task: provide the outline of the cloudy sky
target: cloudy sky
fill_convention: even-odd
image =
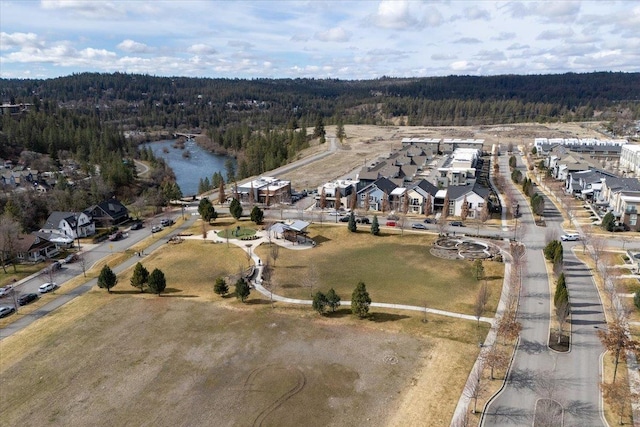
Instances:
[[[384,76],[405,77],[409,76],[527,74],[604,71],[640,71],[640,2],[636,0],[614,1],[479,1],[431,0],[293,1],[89,0],[0,0],[0,78],[47,78],[85,71],[143,73],[155,75],[242,78],[264,77],[281,78],[312,77],[319,78],[366,79]]]

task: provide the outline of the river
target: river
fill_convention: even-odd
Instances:
[[[214,173],[219,171],[226,178],[225,161],[231,157],[211,153],[201,147],[193,140],[189,140],[185,142],[184,149],[176,148],[172,148],[177,140],[164,140],[155,142],[143,144],[143,148],[150,147],[156,157],[163,158],[175,173],[176,180],[184,196],[190,196],[197,193],[200,180],[208,177],[210,182]],[[188,153],[188,157],[183,155],[184,151]],[[231,158],[235,163],[235,159]]]

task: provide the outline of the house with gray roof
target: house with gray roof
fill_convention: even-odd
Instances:
[[[40,230],[40,232],[61,234],[70,238],[75,239],[81,237],[87,237],[96,233],[95,224],[91,217],[85,212],[66,212],[54,211],[49,216],[46,221],[44,226]]]

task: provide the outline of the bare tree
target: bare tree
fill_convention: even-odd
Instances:
[[[0,261],[4,272],[6,275],[6,263],[11,262],[15,274],[17,271],[16,263],[15,259],[19,236],[20,224],[7,214],[0,215]]]
[[[275,268],[278,257],[279,259],[279,254],[280,246],[277,244],[273,244],[275,245],[271,245],[269,255],[272,261],[272,264],[274,268]]]
[[[440,235],[445,235],[448,231],[449,223],[448,225],[447,219],[443,216],[441,215],[436,224]]]
[[[606,243],[605,239],[601,237],[591,237],[592,258],[594,259],[596,270],[599,270],[599,266],[605,249]]]
[[[432,203],[431,199],[428,194],[426,198],[425,197],[424,209],[424,213],[426,217],[430,216],[432,213]]]
[[[533,427],[555,427],[563,425],[563,406],[554,399],[546,398],[536,400]]]
[[[83,272],[83,276],[86,277],[86,273],[87,261],[85,254],[79,252],[78,254],[77,252],[78,261],[81,267]]]
[[[632,399],[638,399],[638,394],[632,393],[628,384],[622,381],[616,382],[615,381],[610,384],[603,382],[600,385],[605,402],[608,404],[615,414],[619,416],[619,424],[622,425],[624,416],[633,418],[633,414],[628,411],[631,406]]]
[[[506,370],[509,362],[509,357],[507,353],[503,351],[494,343],[490,348],[484,355],[484,361],[490,369],[490,379],[494,381],[494,370]]]
[[[479,287],[474,306],[474,314],[477,320],[477,324],[479,327],[479,321],[485,309],[489,299],[490,293],[485,280],[485,282]]]
[[[521,323],[517,321],[516,314],[514,310],[507,310],[499,320],[498,322],[497,333],[498,336],[503,338],[503,342],[514,340],[518,337],[522,329]]]
[[[273,279],[273,268],[270,263],[266,262],[263,266],[262,271],[262,281],[264,286],[269,290],[270,294],[270,300],[272,308],[274,308],[273,295],[274,289],[276,285]]]
[[[615,318],[608,326],[608,331],[598,331],[598,335],[602,343],[612,355],[614,359],[614,365],[613,382],[615,382],[619,362],[626,360],[626,352],[639,348],[639,343],[631,338],[627,333],[627,328],[623,319]]]
[[[467,382],[463,391],[464,395],[469,398],[474,400],[473,406],[472,413],[477,413],[477,401],[483,391],[482,374],[483,369],[482,364],[475,365],[470,374]]]
[[[302,278],[303,286],[310,288],[310,295],[313,299],[314,291],[314,287],[318,288],[317,287],[318,279],[318,271],[316,265],[312,264],[308,269],[307,275]]]

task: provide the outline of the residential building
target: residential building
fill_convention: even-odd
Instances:
[[[95,223],[95,226],[101,228],[106,228],[122,224],[129,220],[128,209],[118,200],[114,198],[111,198],[89,208],[85,211]]]
[[[260,177],[249,182],[238,185],[237,189],[239,200],[243,203],[248,203],[252,202],[259,204],[270,205],[273,203],[291,203],[291,182],[273,177],[264,177]]]
[[[54,211],[49,216],[44,226],[40,231],[46,233],[58,233],[73,239],[80,237],[85,237],[93,235],[96,231],[94,222],[86,212],[64,212]]]
[[[640,146],[627,144],[622,147],[620,158],[619,168],[622,173],[628,176],[637,176],[640,169]]]

